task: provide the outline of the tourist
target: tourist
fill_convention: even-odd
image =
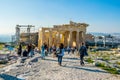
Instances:
[[[68,54],[69,54],[71,50],[69,46],[67,48]]]
[[[48,47],[46,43],[44,45],[44,51],[46,57],[48,54]]]
[[[33,57],[34,53],[35,45],[33,44],[29,45],[31,46],[29,54],[29,57]]]
[[[18,56],[21,56],[22,50],[22,45],[20,44],[18,48]]]
[[[41,47],[41,55],[42,59],[45,59],[45,43],[43,43],[43,45]]]
[[[38,47],[35,46],[34,50],[34,54],[38,53],[39,51]]]
[[[52,53],[52,45],[49,49],[50,53]]]
[[[83,42],[82,45],[79,50],[80,56],[80,64],[83,65],[84,65],[84,56],[87,55],[87,49],[85,45],[84,44]]]
[[[56,57],[56,49],[57,51],[55,44],[54,46],[53,44],[52,49],[53,58]]]
[[[29,44],[27,45],[28,53],[30,53],[32,46],[32,44]]]
[[[75,47],[72,47],[71,50],[72,50],[72,54],[74,54],[75,50]]]
[[[26,48],[23,52],[23,57],[28,57],[28,52]]]
[[[60,42],[59,49],[57,51],[58,63],[61,67],[62,64],[62,58],[64,55],[64,45],[61,43]]]

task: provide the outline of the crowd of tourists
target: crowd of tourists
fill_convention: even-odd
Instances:
[[[33,44],[29,44],[25,46],[25,49],[22,49],[22,45],[20,44],[18,48],[18,53],[17,51],[18,56],[27,57],[32,57],[34,55],[35,47]]]
[[[47,44],[45,43],[44,42],[40,48],[38,53],[42,54],[41,55],[41,59],[45,59],[45,55],[46,56],[49,54],[53,54],[55,58],[56,56],[58,59],[58,63],[61,67],[62,63],[62,59],[64,55],[65,52],[68,52],[68,54],[72,53],[73,55],[76,51],[80,53],[80,64],[83,65],[84,65],[84,56],[89,55],[87,53],[87,49],[85,45],[83,44],[85,43],[82,43],[80,48],[78,50],[76,47],[72,47],[68,46],[69,47],[64,47],[64,44],[60,43],[59,46],[53,46],[49,48]],[[28,57],[33,57],[35,53],[35,51],[38,51],[38,48],[37,50],[33,44],[30,44],[26,45],[25,49],[23,51],[21,43],[18,48],[18,52],[17,52],[19,56]]]

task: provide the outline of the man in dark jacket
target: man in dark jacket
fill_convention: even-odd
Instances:
[[[18,50],[18,52],[17,52],[19,56],[21,56],[22,50],[22,45],[20,43]]]
[[[83,65],[84,65],[84,61],[82,60],[84,60],[84,56],[87,55],[87,49],[85,45],[84,44],[83,42],[82,45],[79,50],[80,56],[80,64]]]

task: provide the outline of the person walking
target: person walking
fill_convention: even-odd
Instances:
[[[82,45],[79,50],[80,56],[80,63],[83,67],[84,63],[84,56],[89,55],[87,53],[87,49],[85,45],[84,44],[83,42]]]
[[[58,54],[57,52],[58,61],[58,65],[62,66],[62,58],[64,55],[64,45],[61,43],[60,42],[59,49],[57,50]]]

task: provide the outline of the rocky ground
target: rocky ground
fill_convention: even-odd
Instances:
[[[47,56],[45,60],[42,60],[39,55],[40,54],[37,54],[32,58],[27,59],[24,63],[20,63],[20,59],[18,59],[18,62],[9,66],[6,67],[0,70],[0,80],[120,80],[120,75],[115,75],[108,73],[105,71],[101,69],[96,67],[92,64],[88,63],[85,63],[85,66],[81,66],[79,62],[80,62],[78,57],[74,55],[70,54],[72,55],[67,55],[67,52],[65,56],[64,55],[62,66],[58,66],[57,59],[58,58],[53,58],[52,55]]]

